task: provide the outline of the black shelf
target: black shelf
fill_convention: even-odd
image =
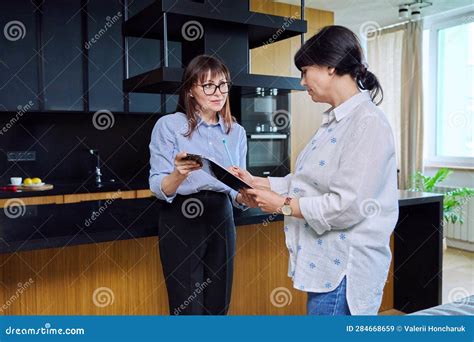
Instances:
[[[250,49],[303,34],[307,32],[307,22],[293,17],[289,18],[254,12],[246,10],[239,10],[238,6],[221,6],[217,9],[211,5],[192,1],[179,1],[159,0],[125,21],[122,33],[126,36],[155,39],[164,39],[163,13],[167,14],[167,36],[170,41],[186,41],[181,32],[184,23],[194,20],[203,26],[204,32],[207,25],[233,25],[247,29],[248,35],[248,45]]]
[[[181,80],[184,70],[180,68],[166,67],[161,67],[124,80],[123,85],[124,92],[153,93],[172,93],[177,91],[181,83]],[[300,84],[300,78],[252,74],[241,74],[232,77],[233,87],[237,87],[242,88],[242,92],[245,93],[247,89],[249,93],[255,93],[255,86],[257,83],[260,87],[267,88],[276,88],[280,91],[305,90]]]

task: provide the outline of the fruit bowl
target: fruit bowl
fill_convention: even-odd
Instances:
[[[24,187],[36,187],[45,185],[45,183],[44,182],[39,182],[41,183],[24,184],[21,185]]]

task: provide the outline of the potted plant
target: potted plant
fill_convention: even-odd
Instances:
[[[468,199],[474,196],[474,189],[465,187],[453,189],[447,192],[441,191],[437,186],[447,178],[453,171],[446,168],[440,168],[433,177],[423,175],[420,171],[416,172],[412,177],[410,191],[435,192],[443,192],[444,196],[443,207],[444,223],[464,223],[462,207]]]

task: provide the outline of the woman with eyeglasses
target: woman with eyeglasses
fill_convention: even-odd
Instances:
[[[224,185],[202,170],[200,160],[192,160],[186,155],[193,154],[205,156],[226,167],[237,166],[245,170],[247,145],[245,129],[235,121],[230,111],[228,94],[231,86],[229,70],[222,62],[212,56],[200,55],[191,61],[184,72],[176,113],[160,118],[153,129],[150,146],[150,171],[149,182],[151,191],[162,201],[159,217],[159,251],[168,294],[170,315],[226,315],[230,303],[235,247],[235,229],[232,206],[245,209],[240,203],[242,195]]]

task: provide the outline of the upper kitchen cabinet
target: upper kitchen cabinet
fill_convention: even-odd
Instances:
[[[142,73],[150,69],[158,67],[161,65],[160,60],[160,42],[158,41],[146,39],[139,39],[131,37],[127,38],[128,54],[127,53],[129,74],[134,76]],[[129,112],[135,112],[156,113],[161,111],[161,95],[153,94],[139,94],[131,93],[129,96]]]
[[[307,25],[304,20],[254,12],[249,11],[248,1],[196,0],[158,0],[131,17],[124,25],[124,33],[129,36],[157,39],[163,39],[165,33],[163,13],[167,14],[166,32],[168,39],[176,41],[192,41],[194,34],[203,35],[205,30],[198,32],[208,24],[219,25],[230,25],[234,28],[244,28],[248,36],[248,48],[253,48],[302,34],[306,32]],[[199,23],[194,27],[189,27],[193,20]],[[184,34],[188,28],[188,35]]]
[[[133,37],[128,37],[128,56],[129,76],[135,76],[145,73],[149,70],[161,67],[162,63],[160,59],[161,52],[160,41],[149,39],[140,39]],[[161,113],[168,113],[176,109],[175,102],[177,101],[171,100],[168,95],[165,100],[158,94],[134,93],[129,93],[129,108],[130,112]],[[181,67],[181,42],[169,42],[168,49],[168,55],[169,65],[177,68]],[[173,89],[168,90],[164,89],[161,93],[172,93]],[[165,102],[162,108],[163,99]]]
[[[143,74],[152,69],[160,68],[163,64],[162,57],[162,40],[152,39],[141,39],[133,36],[125,38],[127,43],[127,57],[128,73],[127,77],[132,77]],[[162,97],[161,94],[129,93],[129,111],[140,113],[166,113],[176,110],[176,100],[171,96]],[[168,60],[170,66],[180,68],[182,63],[182,57],[181,43],[174,41],[168,41]],[[132,17],[154,2],[153,0],[136,0],[128,2],[128,15]],[[166,89],[162,89],[159,93],[167,93]]]
[[[29,110],[38,110],[40,99],[38,95],[38,71],[39,57],[37,54],[38,49],[37,28],[37,15],[35,11],[35,7],[30,0],[17,0],[13,1],[0,1],[0,10],[1,16],[0,27],[3,29],[0,38],[0,78],[3,82],[0,86],[0,111],[16,111],[26,107]]]
[[[46,110],[84,111],[83,65],[82,34],[81,15],[82,9],[80,0],[45,0],[42,7],[43,17],[42,37],[43,57],[44,79],[44,101]]]
[[[121,32],[122,21],[124,16],[121,1],[115,0],[101,0],[87,2],[87,41],[85,44],[88,56],[88,83],[89,107],[90,111],[94,111],[105,109],[115,112],[124,112],[124,106],[123,93],[121,85],[124,74],[123,47],[123,40]]]
[[[162,64],[137,75],[130,74],[123,82],[124,91],[132,93],[164,93],[176,92],[179,87],[183,72],[183,66],[187,65],[198,54],[210,54],[223,60],[230,70],[234,87],[242,88],[243,92],[254,92],[257,87],[278,89],[285,92],[302,89],[299,78],[293,77],[276,77],[265,75],[250,74],[249,49],[269,44],[305,33],[307,26],[306,21],[294,18],[264,14],[249,11],[249,1],[213,0],[157,0],[127,19],[122,27],[125,36],[143,40],[159,40],[164,51],[163,56],[169,56],[170,41],[181,43],[181,65],[173,65],[168,57]]]

